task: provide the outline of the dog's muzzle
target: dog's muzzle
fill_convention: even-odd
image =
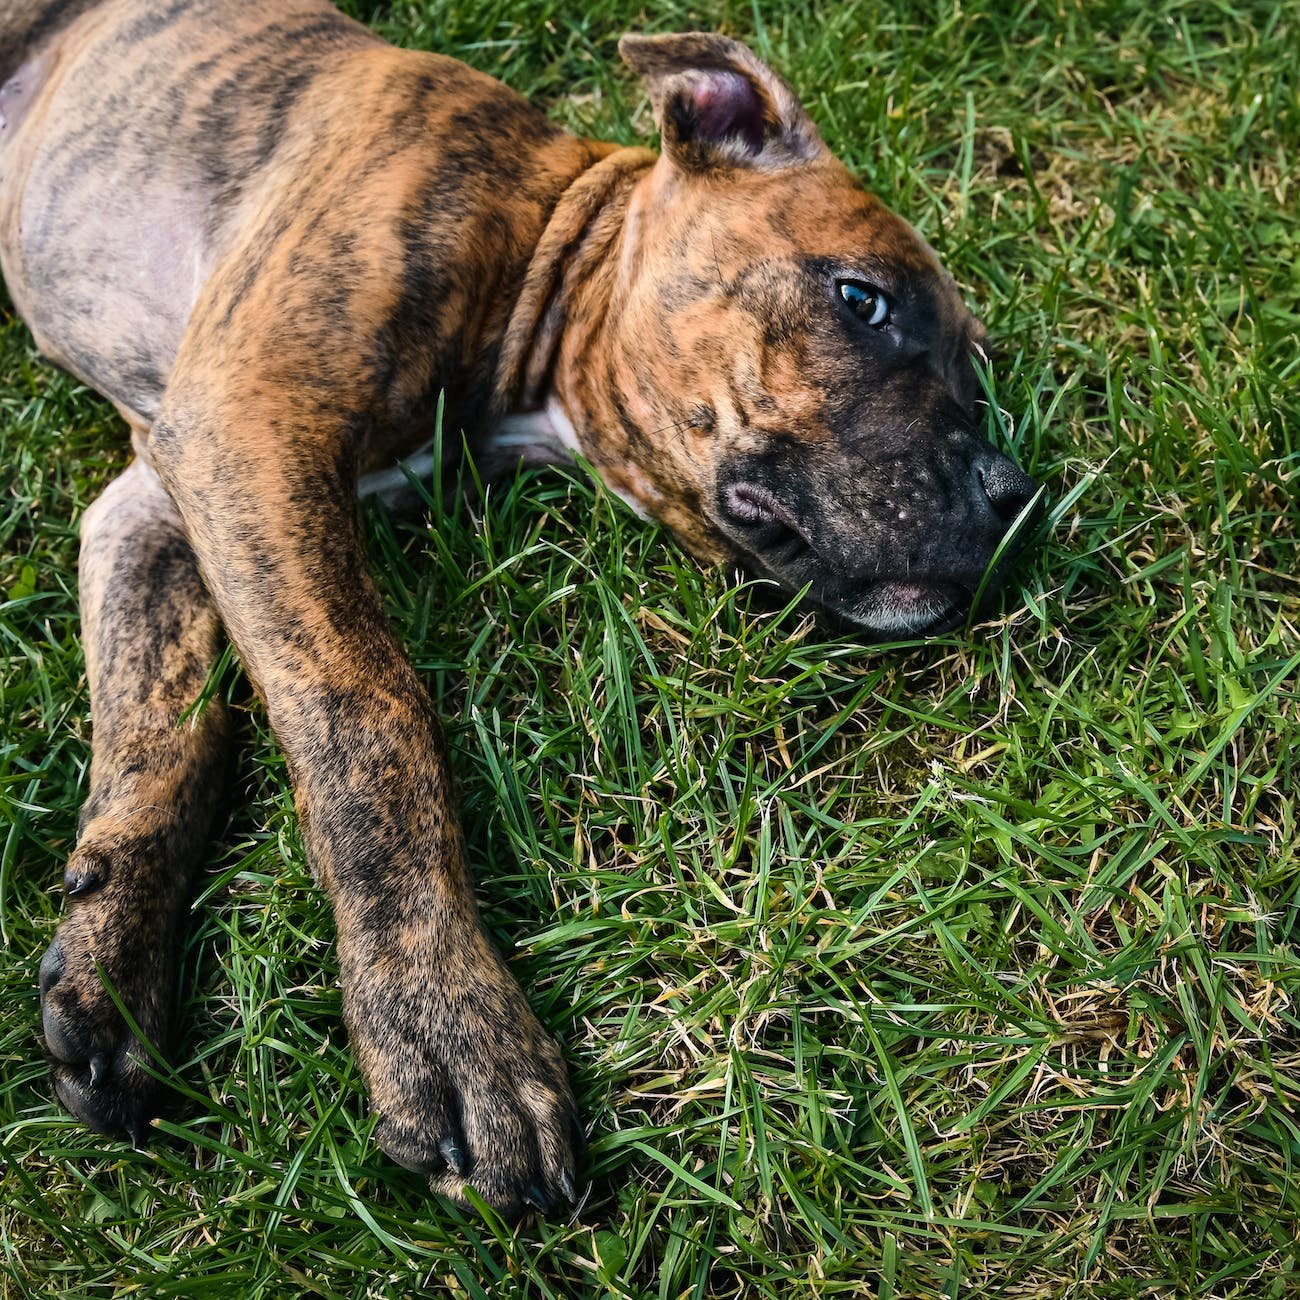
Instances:
[[[793,591],[807,590],[807,599],[835,623],[878,637],[933,635],[961,625],[979,602],[999,588],[1012,560],[1030,536],[1041,507],[1041,487],[1013,461],[973,436],[945,459],[910,462],[904,457],[800,474],[795,466],[773,464],[770,457],[742,467],[719,488],[720,529],[742,550],[742,563]]]

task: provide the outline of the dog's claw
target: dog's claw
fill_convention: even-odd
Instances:
[[[107,882],[109,867],[108,863],[98,855],[86,855],[73,858],[65,870],[63,878],[63,885],[66,898],[71,899],[83,897],[96,891]]]
[[[538,1184],[531,1184],[524,1195],[525,1202],[532,1205],[540,1213],[544,1215],[549,1214],[551,1207],[550,1199]]]
[[[439,1150],[451,1171],[459,1177],[464,1177],[466,1172],[466,1164],[464,1154],[452,1138],[444,1138],[439,1144]]]
[[[61,978],[66,968],[66,957],[61,944],[56,937],[50,944],[42,958],[39,969],[39,991],[43,998]]]
[[[577,1204],[577,1194],[573,1178],[568,1170],[562,1170],[559,1179],[559,1184],[562,1194],[571,1206]]]
[[[165,955],[152,952],[124,926],[103,925],[97,913],[103,899],[70,910],[40,965],[41,1023],[50,1059],[51,1083],[58,1102],[90,1128],[116,1139],[129,1136],[138,1147],[151,1135],[149,1125],[166,1096],[166,1089],[145,1069],[146,1043],[166,1043],[169,1007],[158,1004],[149,985],[154,982],[170,983],[171,969]],[[116,988],[135,1018],[143,1041],[137,1042],[108,992]]]

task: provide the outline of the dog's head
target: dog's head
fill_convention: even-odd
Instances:
[[[820,609],[874,636],[923,634],[952,626],[965,616],[1000,541],[1037,492],[1035,483],[978,435],[973,415],[979,384],[972,361],[985,335],[926,242],[866,191],[828,150],[790,88],[743,45],[719,35],[625,36],[620,53],[648,81],[663,153],[632,189],[594,372],[576,378],[569,402],[583,451],[615,489],[705,557],[735,561],[808,596]],[[602,429],[599,441],[585,436],[583,425]]]

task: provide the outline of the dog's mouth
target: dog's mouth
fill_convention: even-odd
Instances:
[[[946,581],[889,579],[873,583],[854,599],[845,603],[836,611],[840,617],[860,629],[881,637],[904,637],[937,635],[953,629],[962,622],[971,606],[972,593],[958,584]]]
[[[936,524],[940,535],[906,554],[891,539],[863,538],[859,550],[844,540],[823,549],[814,544],[817,531],[765,487],[751,482],[729,482],[720,493],[720,511],[712,521],[718,533],[740,552],[737,558],[743,570],[772,579],[786,592],[804,592],[802,603],[833,628],[875,641],[931,637],[954,631],[1000,590],[1042,507],[1014,498],[1019,512],[1013,519],[993,508],[993,499],[981,479],[980,490],[988,499],[973,497],[977,506],[956,514],[948,525]],[[1012,465],[1011,471],[1031,487],[1031,481]]]
[[[841,632],[864,635],[871,640],[908,639],[941,635],[961,626],[970,614],[975,594],[963,584],[946,580],[913,577],[880,579],[850,591],[834,590],[840,583],[824,584],[815,580],[807,587],[801,604],[814,612],[824,624]],[[765,564],[760,557],[750,556],[740,567],[754,576],[766,576],[787,592],[797,590],[797,581]]]

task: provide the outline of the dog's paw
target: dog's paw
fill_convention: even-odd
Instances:
[[[162,1100],[162,1089],[141,1063],[149,1059],[149,1050],[131,1031],[108,992],[110,984],[143,1033],[158,1049],[165,1049],[173,1011],[176,936],[164,918],[144,904],[143,911],[132,905],[133,890],[113,879],[109,862],[97,854],[77,851],[64,874],[70,910],[41,961],[39,976],[43,1031],[49,1055],[52,1085],[60,1102],[87,1126],[113,1137],[127,1137],[139,1145]]]
[[[534,1062],[518,1062],[511,1074],[465,1076],[442,1062],[431,1063],[421,1103],[382,1115],[375,1137],[386,1154],[401,1166],[426,1175],[433,1190],[466,1205],[466,1188],[471,1188],[490,1206],[511,1218],[531,1209],[547,1214],[564,1211],[576,1202],[575,1158],[581,1135],[567,1081]]]
[[[512,1218],[533,1209],[544,1214],[566,1211],[576,1202],[576,1158],[583,1134],[559,1049],[538,1023],[525,998],[493,952],[473,966],[459,965],[455,984],[446,979],[431,988],[384,980],[373,967],[362,989],[344,987],[350,1031],[379,1121],[374,1136],[388,1156],[404,1167],[427,1176],[433,1190],[465,1205],[468,1187],[500,1213]]]

